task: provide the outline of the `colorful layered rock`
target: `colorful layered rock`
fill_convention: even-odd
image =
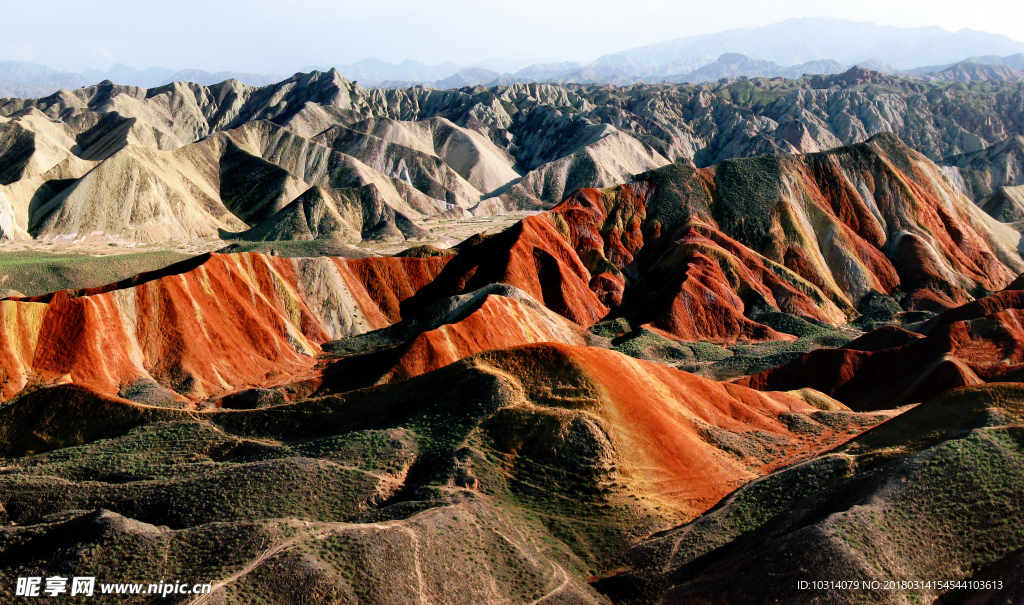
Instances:
[[[779,338],[772,330],[748,319],[752,311],[767,308],[837,325],[854,316],[862,299],[872,291],[890,294],[898,289],[909,294],[908,301],[937,299],[950,306],[969,301],[978,292],[999,290],[1024,268],[1020,257],[1014,250],[1018,237],[994,222],[953,189],[937,166],[890,135],[879,135],[866,143],[822,153],[731,160],[701,170],[677,164],[638,176],[636,182],[604,190],[580,189],[548,214],[593,275],[590,285],[602,302],[619,314],[660,329],[678,338],[729,341]]]
[[[313,368],[322,342],[387,326],[393,303],[412,294],[407,281],[421,263],[405,261],[399,282],[380,281],[370,262],[323,258],[290,259],[251,254],[212,254],[104,287],[1,301],[3,394],[5,400],[24,389],[64,382],[86,384],[108,393],[117,393],[140,381],[154,381],[191,400],[201,399],[240,387],[284,382]],[[422,269],[435,275],[439,267]]]

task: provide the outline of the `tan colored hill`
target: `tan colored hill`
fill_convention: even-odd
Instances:
[[[0,123],[0,241],[17,241],[29,239],[28,222],[30,207],[43,204],[74,180],[81,177],[92,167],[93,163],[79,158],[71,151],[77,144],[65,125],[53,122],[36,109],[26,109],[14,117]]]
[[[578,151],[554,161],[543,164],[528,173],[500,197],[483,201],[481,212],[499,212],[503,209],[530,209],[542,207],[545,199],[560,199],[583,187],[607,187],[628,180],[634,175],[654,169],[669,163],[664,157],[629,135],[611,128],[596,134],[594,140]]]
[[[240,230],[246,225],[221,203],[216,181],[206,165],[208,158],[131,146],[122,149],[31,213],[37,222],[28,224],[28,230],[43,238],[79,239],[94,236],[117,236],[144,242],[194,238],[217,233],[219,229]]]
[[[30,178],[43,174],[73,155],[70,149],[76,145],[63,125],[54,123],[37,110],[29,109],[12,119],[4,121],[0,126],[0,185],[9,185],[24,178]]]
[[[296,136],[266,122],[254,124],[170,151],[134,146],[123,147],[81,178],[65,182],[62,191],[45,199],[40,189],[31,199],[17,191],[28,191],[39,179],[7,186],[17,227],[42,239],[70,240],[92,237],[113,237],[148,242],[229,236],[264,223],[317,184],[325,192],[335,187],[367,189],[358,196],[367,206],[352,216],[347,232],[334,230],[332,238],[358,242],[363,236],[365,214],[367,237],[403,238],[423,236],[426,232],[412,221],[423,215],[409,203],[430,213],[445,203],[430,199],[402,183],[376,172],[358,161]],[[74,158],[52,176],[60,176],[85,161]],[[337,199],[350,195],[341,189],[326,196]],[[267,229],[281,237],[288,237],[288,230]]]
[[[468,128],[436,115],[413,120],[365,119],[359,114],[389,101],[373,96],[334,73],[304,75],[274,86],[256,89],[231,81],[209,87],[177,83],[149,91],[106,83],[33,101],[7,100],[0,114],[12,116],[32,115],[67,134],[59,144],[35,153],[37,165],[55,153],[110,164],[62,198],[52,195],[33,203],[30,217],[21,196],[14,200],[9,239],[24,239],[26,233],[49,239],[102,235],[145,242],[211,237],[255,227],[311,187],[354,188],[373,185],[390,210],[402,216],[391,222],[411,223],[430,216],[462,217],[485,197],[498,194],[521,178],[512,152],[495,144],[481,127]],[[239,203],[210,194],[210,189],[221,184],[218,180],[255,181]],[[31,153],[20,159],[7,152],[2,163],[10,174],[5,185],[44,171],[37,167],[24,172]],[[222,148],[225,135],[244,152],[278,167],[305,185],[281,185],[289,179],[257,161],[241,162],[233,147]],[[564,191],[548,190],[542,200],[534,194],[526,206],[537,207],[558,201]],[[120,183],[147,183],[124,199],[111,195]],[[576,149],[556,149],[533,155],[538,165]],[[391,226],[389,235],[423,232],[418,228]],[[155,167],[153,151],[173,154]],[[234,218],[223,216],[218,201],[232,211]],[[598,140],[593,137],[574,143],[584,147]],[[138,228],[145,221],[158,223],[157,228]],[[501,204],[480,212],[505,211]],[[204,183],[197,183],[196,172],[205,174]],[[11,145],[21,136],[12,130]],[[613,178],[624,178],[622,169]]]
[[[979,202],[992,194],[1000,187],[1020,185],[1024,184],[1024,136],[1017,135],[996,143],[982,150],[954,156],[944,159],[942,163],[949,167],[954,179],[962,186],[966,195]]]
[[[1005,223],[1019,223],[1024,220],[1024,186],[1002,186],[978,203],[979,207],[995,219]]]
[[[403,122],[383,118],[362,121],[346,126],[336,125],[320,133],[313,139],[345,153],[358,157],[371,154],[374,150],[366,148],[380,140],[442,160],[442,165],[452,170],[474,188],[478,196],[494,192],[521,178],[515,169],[515,159],[505,150],[499,147],[479,133],[459,126],[444,118],[433,118],[416,122]]]

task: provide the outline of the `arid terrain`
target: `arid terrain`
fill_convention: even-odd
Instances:
[[[305,73],[259,88],[231,80],[209,86],[178,82],[151,89],[104,83],[35,99],[0,99],[0,571],[6,577],[94,576],[104,582],[212,582],[209,596],[96,595],[88,602],[565,604],[846,603],[1020,603],[1024,568],[1024,386],[1024,84],[1015,80],[955,82],[888,75],[855,67],[840,74],[691,84],[581,85],[521,84],[444,90],[363,88],[334,71]],[[979,582],[888,591],[870,584],[907,580]],[[815,580],[858,580],[856,591],[800,587]],[[0,601],[19,602],[13,581],[0,584]]]

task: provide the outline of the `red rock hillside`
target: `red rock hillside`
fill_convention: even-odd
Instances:
[[[406,259],[400,264],[387,259],[287,259],[254,254],[211,254],[107,287],[78,291],[64,291],[44,297],[0,300],[0,368],[4,400],[24,389],[65,382],[81,383],[113,395],[139,382],[160,384],[193,401],[242,387],[284,382],[313,368],[322,342],[387,326],[396,314],[397,301],[409,297],[412,289],[431,279],[444,265],[436,259]]]
[[[857,303],[871,290],[889,294],[897,287],[908,293],[911,309],[917,300],[949,307],[970,300],[975,292],[999,290],[1024,268],[1014,248],[1018,237],[990,219],[953,190],[937,166],[890,135],[878,135],[866,143],[821,153],[730,160],[702,170],[677,164],[638,176],[635,182],[604,190],[580,189],[548,214],[591,272],[590,288],[616,313],[679,338],[723,341],[776,339],[780,335],[748,318],[751,309],[766,307],[808,318],[837,324],[856,314]]]

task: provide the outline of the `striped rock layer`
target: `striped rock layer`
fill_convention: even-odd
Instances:
[[[779,334],[749,318],[752,310],[771,309],[837,325],[856,315],[859,302],[870,292],[907,293],[909,307],[936,305],[947,308],[972,300],[976,293],[1001,289],[1024,269],[1016,247],[1020,236],[993,221],[954,189],[937,166],[890,135],[879,135],[866,143],[822,153],[729,160],[702,170],[678,164],[638,176],[636,181],[610,189],[581,189],[547,214],[571,244],[591,274],[590,287],[604,304],[638,323],[650,325],[680,339],[725,341],[779,339]]]
[[[432,259],[409,259],[392,289],[375,259],[351,260],[325,258],[291,259],[252,254],[210,254],[123,282],[89,290],[63,291],[44,297],[0,300],[0,368],[4,400],[24,389],[71,381],[114,394],[135,383],[153,381],[191,399],[201,399],[234,388],[280,382],[312,369],[322,342],[387,326],[393,321],[393,299],[409,294],[401,289],[415,287],[417,278],[428,279],[437,269]]]

